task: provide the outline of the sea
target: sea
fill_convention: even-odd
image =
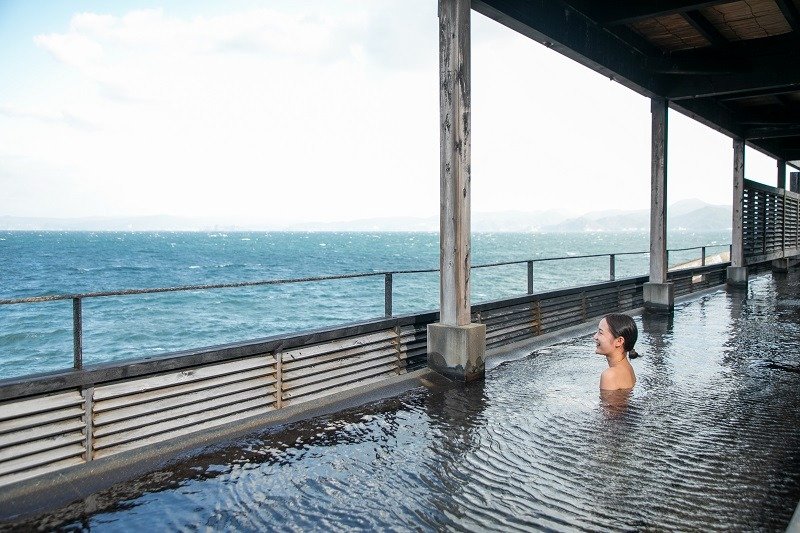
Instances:
[[[438,268],[439,242],[438,233],[402,232],[102,232],[0,231],[0,299],[93,292],[301,278],[335,275]],[[90,298],[83,299],[83,358],[85,366],[118,361],[153,357],[174,352],[250,340],[373,319],[384,316],[384,275],[368,277],[272,285]],[[647,274],[649,235],[644,232],[532,233],[477,233],[472,235],[472,265],[549,258],[564,258],[534,263],[534,292],[600,282],[609,278],[609,257],[579,258],[583,255],[640,252],[616,257],[616,278]],[[71,368],[73,359],[72,301],[59,301],[0,305],[0,380]],[[393,315],[402,315],[438,309],[439,299],[438,272],[393,275]],[[472,303],[524,295],[527,291],[527,264],[472,269]],[[723,231],[707,232],[673,231],[668,236],[668,249],[709,246],[708,255],[727,251],[731,233]],[[670,253],[670,266],[700,257],[700,249]]]

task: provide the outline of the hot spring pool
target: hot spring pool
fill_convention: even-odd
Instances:
[[[410,390],[399,397],[270,430],[217,446],[34,519],[13,524],[25,528],[88,528],[92,530],[330,530],[375,529],[534,530],[783,530],[800,498],[800,276],[796,272],[787,275],[767,274],[752,277],[747,294],[718,291],[678,305],[673,317],[638,317],[640,358],[633,362],[639,382],[630,397],[600,398],[597,379],[605,364],[588,335],[537,350],[526,358],[505,363],[488,372],[485,381],[467,386],[441,383]]]

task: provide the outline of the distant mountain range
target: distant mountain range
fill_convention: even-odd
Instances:
[[[649,231],[650,210],[618,211],[595,212],[540,227],[542,232],[630,231]],[[708,204],[699,200],[683,200],[669,206],[667,220],[668,230],[706,231],[721,230],[731,229],[732,215],[730,206]]]
[[[125,231],[390,231],[436,232],[439,228],[439,217],[389,217],[325,223],[321,222],[290,224],[271,222],[255,222],[235,224],[221,220],[196,218],[184,218],[161,215],[141,217],[40,218],[0,216],[0,230]],[[649,227],[649,210],[611,210],[590,212],[573,218],[563,211],[551,210],[532,212],[510,211],[472,214],[472,231],[477,232],[584,232],[607,231],[647,231]],[[670,205],[668,211],[668,230],[702,231],[725,230],[731,228],[731,206],[712,205],[699,200],[683,200]]]

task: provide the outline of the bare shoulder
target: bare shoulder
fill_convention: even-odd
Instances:
[[[600,390],[608,390],[629,389],[633,387],[635,383],[635,378],[631,368],[629,372],[628,369],[624,367],[612,367],[604,370],[601,375],[600,384]]]
[[[601,373],[600,382],[600,390],[615,390],[619,387],[616,386],[617,379],[613,368],[607,368]]]

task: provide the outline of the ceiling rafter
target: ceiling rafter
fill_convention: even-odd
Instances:
[[[718,47],[725,47],[730,43],[704,15],[698,10],[691,11],[687,11],[681,14],[684,19],[713,46]]]
[[[800,31],[800,13],[794,4],[791,0],[774,0],[793,31],[797,32]]]
[[[543,2],[530,2],[518,0],[472,0],[472,7],[478,12],[553,49],[566,56],[641,93],[652,95],[662,91],[662,77],[657,70],[664,67],[665,59],[662,55],[654,56],[648,51],[641,50],[615,33],[601,26],[570,4],[549,1]]]
[[[780,126],[771,126],[753,127],[746,130],[744,135],[746,139],[766,139],[788,137],[797,137],[800,141],[800,124],[794,124],[796,125]]]
[[[612,0],[603,2],[599,1],[591,2],[594,6],[592,15],[599,23],[610,25],[627,24],[644,19],[688,12],[723,4],[730,3],[737,0],[700,1],[696,0],[624,0]]]
[[[788,93],[782,93],[780,94],[774,95],[774,98],[781,104],[788,109],[793,110],[797,110],[798,106],[796,102],[788,97]]]
[[[768,88],[749,91],[744,91],[736,94],[718,97],[720,101],[725,102],[733,101],[752,98],[754,97],[778,95],[792,93],[800,90],[800,82],[783,88]]]
[[[663,96],[672,100],[718,97],[729,99],[738,95],[751,95],[755,91],[770,91],[774,93],[783,93],[800,85],[800,56],[792,48],[779,55],[757,58],[744,57],[739,59],[740,67],[739,71],[719,74],[708,73],[702,76],[673,76]]]
[[[471,0],[475,10],[613,80],[617,81],[647,97],[664,97],[670,101],[670,107],[687,115],[716,130],[736,138],[746,138],[748,145],[771,157],[797,162],[800,154],[800,105],[782,95],[800,92],[800,57],[795,58],[795,51],[800,49],[800,33],[794,0],[775,0],[794,32],[766,37],[745,34],[740,40],[730,41],[703,14],[702,9],[740,0],[720,0],[708,2],[681,0]],[[630,22],[666,15],[678,15],[688,22],[705,40],[692,36],[695,48],[670,51],[645,24],[633,26]],[[664,25],[685,27],[685,23],[666,20]],[[769,99],[746,101],[761,96],[777,96]]]

